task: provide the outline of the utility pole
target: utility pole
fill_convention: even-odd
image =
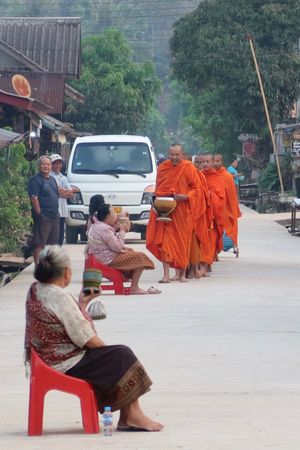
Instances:
[[[263,85],[259,68],[256,57],[255,49],[254,48],[252,35],[248,32],[247,37],[251,50],[254,62],[259,83],[261,93],[263,100],[264,107],[268,125],[273,147],[273,150],[275,157],[277,168],[280,183],[281,191],[282,196],[284,196],[284,188],[279,159],[276,143],[271,122],[270,119],[268,107],[266,98]]]

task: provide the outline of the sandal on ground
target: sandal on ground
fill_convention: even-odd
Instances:
[[[124,425],[126,426],[119,426],[117,427],[117,431],[128,432],[148,432],[150,431],[144,428],[136,427],[132,426],[128,426]]]
[[[158,289],[154,288],[156,287],[151,286],[147,291],[148,294],[160,294],[162,291]]]
[[[161,279],[160,281],[159,279],[159,283],[163,284],[167,283],[171,283],[170,282],[169,280],[165,280]]]

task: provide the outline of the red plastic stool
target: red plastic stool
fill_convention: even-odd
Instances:
[[[53,369],[42,361],[35,351],[31,348],[31,366],[30,387],[29,404],[28,427],[28,436],[34,436],[41,435],[43,430],[43,420],[44,398],[47,392],[51,390],[57,390],[78,396],[81,402],[82,421],[84,429],[86,433],[99,433],[100,429],[99,424],[98,412],[96,396],[92,387],[88,382],[61,373]]]
[[[115,294],[122,295],[129,295],[130,291],[129,287],[124,286],[124,282],[128,281],[124,277],[121,271],[112,268],[105,265],[97,260],[93,254],[89,254],[85,261],[85,269],[92,268],[96,268],[101,270],[103,277],[109,280],[111,283],[102,284],[101,287],[102,290],[114,290]]]

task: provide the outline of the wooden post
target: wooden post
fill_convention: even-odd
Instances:
[[[267,102],[266,99],[260,72],[256,57],[255,51],[251,34],[248,33],[247,38],[249,42],[254,62],[258,79],[264,106],[266,116],[273,147],[273,151],[275,156],[278,173],[280,183],[281,191],[282,196],[284,196],[284,189],[282,176],[281,172],[280,163],[278,155],[277,148],[273,131],[272,125],[270,119]]]

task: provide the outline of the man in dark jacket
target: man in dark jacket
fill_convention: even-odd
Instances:
[[[59,194],[57,184],[54,178],[50,175],[51,169],[51,159],[47,156],[41,156],[38,161],[38,166],[39,172],[31,178],[28,184],[28,191],[32,206],[32,216],[34,225],[33,232],[33,252],[35,264],[37,261],[40,253],[44,246],[47,245],[58,244],[59,230],[59,219],[58,204]]]

